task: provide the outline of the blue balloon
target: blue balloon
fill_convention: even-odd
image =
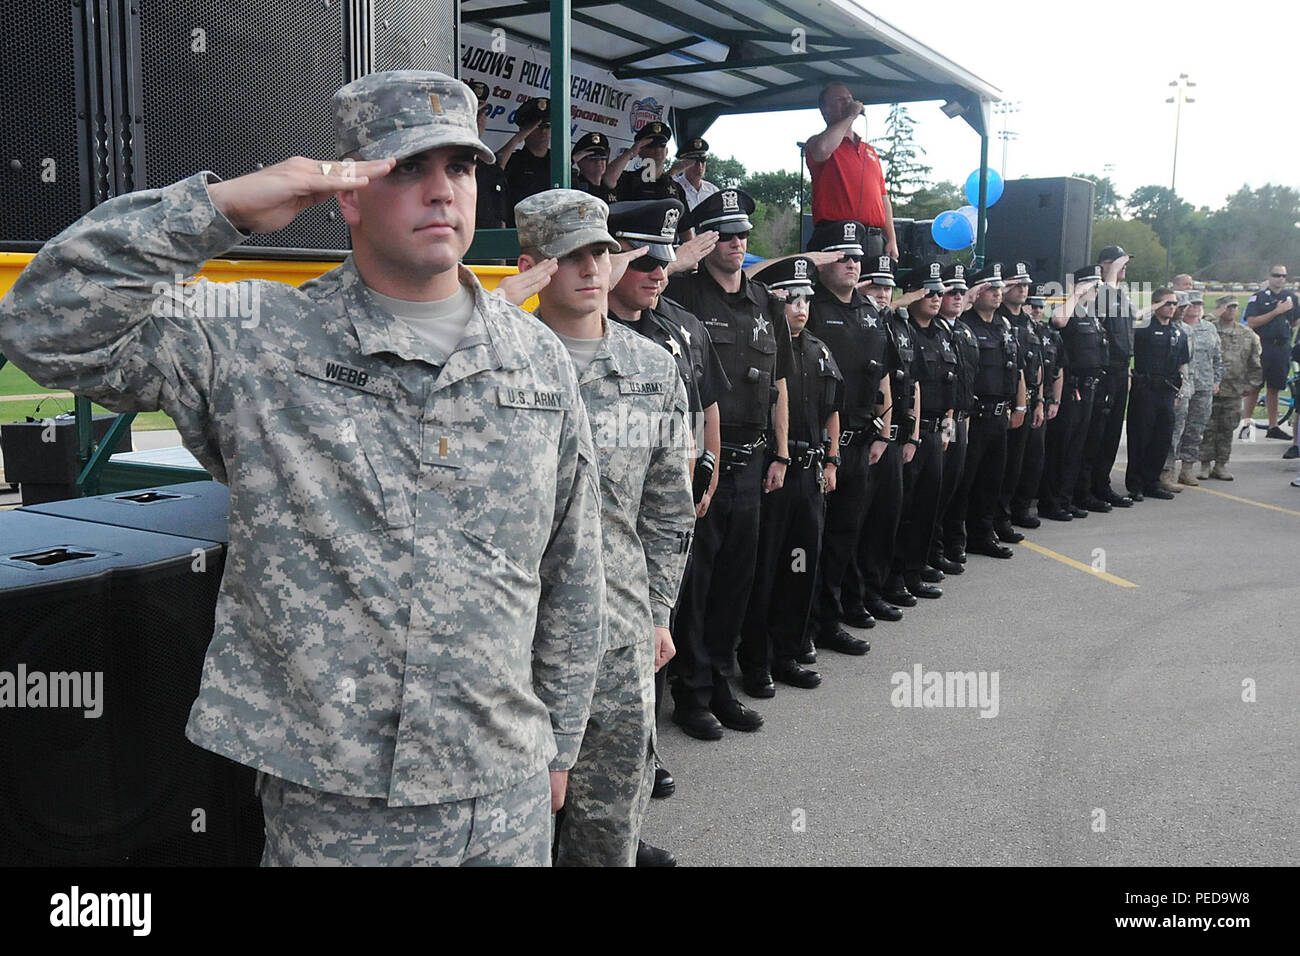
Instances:
[[[992,168],[988,168],[986,179],[986,208],[994,205],[1000,198],[1004,189],[1004,181],[998,172]],[[968,177],[965,184],[965,195],[968,202],[973,206],[978,207],[979,199],[979,170],[975,169]]]
[[[931,231],[934,241],[943,249],[953,251],[967,248],[974,242],[974,230],[966,216],[955,210],[948,210],[936,217],[932,224]]]

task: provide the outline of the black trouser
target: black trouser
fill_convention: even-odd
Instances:
[[[1162,382],[1134,384],[1128,403],[1128,461],[1124,483],[1129,491],[1145,492],[1158,485],[1172,438],[1174,415],[1175,390]]]
[[[906,574],[918,573],[926,566],[936,535],[936,519],[943,481],[944,455],[942,433],[930,431],[921,433],[921,445],[917,448],[912,460],[904,465],[904,498],[898,533],[898,541],[894,561],[894,572]]]
[[[965,512],[952,506],[956,490],[963,474],[968,444],[968,418],[956,422],[955,436],[944,456],[940,497],[938,505],[937,527],[934,549],[936,557],[941,553],[955,554],[964,551],[966,543],[965,528]]]
[[[902,444],[905,438],[890,442],[878,462],[870,467],[866,508],[857,552],[844,579],[842,599],[846,609],[861,607],[867,598],[882,598],[892,569],[903,497],[903,475]]]
[[[802,467],[793,463],[787,470],[782,488],[764,495],[761,508],[761,521],[757,564],[747,610],[742,627],[738,659],[743,672],[763,671],[775,660],[791,661],[801,652],[816,582],[826,504],[819,484],[820,466]]]
[[[1033,501],[1039,494],[1039,488],[1044,469],[1046,449],[1046,437],[1050,423],[1045,419],[1043,425],[1037,428],[1030,428],[1024,451],[1019,480],[1009,501],[1009,510],[1012,515],[1024,515],[1028,513]]]
[[[743,467],[724,466],[707,514],[696,522],[691,562],[680,594],[674,639],[677,652],[671,662],[672,692],[677,707],[707,707],[712,699],[731,699],[732,693],[727,678],[734,674],[734,656],[753,579],[759,534],[760,506],[765,458],[759,451]]]
[[[984,542],[994,538],[993,526],[997,499],[1005,469],[1008,418],[1005,413],[986,417],[973,416],[969,421],[968,444],[963,474],[954,495],[953,504],[966,514],[965,527],[968,540]]]
[[[858,433],[853,444],[841,447],[841,465],[838,469],[836,490],[827,495],[819,572],[811,612],[810,626],[819,634],[835,633],[843,616],[843,582],[855,554],[866,511],[869,476],[867,463],[870,442],[862,433]]]
[[[1009,428],[1007,432],[1007,451],[1006,466],[998,496],[995,516],[997,521],[1009,521],[1012,514],[1011,501],[1020,482],[1025,455],[1031,432],[1037,431],[1031,427],[1032,413],[1027,411],[1020,428]]]
[[[1094,402],[1090,432],[1084,455],[1084,469],[1079,491],[1086,490],[1094,496],[1103,500],[1114,493],[1111,484],[1111,475],[1124,427],[1126,406],[1129,392],[1129,364],[1126,356],[1123,363],[1108,368],[1102,382],[1097,388],[1097,396]]]
[[[1040,502],[1040,512],[1046,500],[1053,510],[1069,510],[1075,498],[1075,488],[1080,472],[1084,445],[1087,437],[1095,386],[1078,387],[1067,381],[1062,391],[1060,410],[1053,423],[1054,429],[1047,437],[1047,451]]]

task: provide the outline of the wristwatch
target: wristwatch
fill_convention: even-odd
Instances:
[[[791,459],[788,457],[782,457],[774,454],[770,457],[772,461],[781,463],[783,465],[788,467],[791,463]]]
[[[838,455],[826,455],[824,459],[825,463],[837,466],[838,468],[841,464],[841,456],[837,454]]]
[[[1021,413],[1026,412],[1027,409],[1026,406],[1015,406],[1013,411]]]
[[[909,436],[906,440],[906,444],[910,444],[915,446],[919,448],[921,444],[921,439],[912,437]]]

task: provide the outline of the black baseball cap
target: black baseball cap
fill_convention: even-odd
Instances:
[[[1112,245],[1102,249],[1098,257],[1098,263],[1112,261],[1127,255],[1130,259],[1134,258],[1129,254],[1120,246],[1116,245]]]

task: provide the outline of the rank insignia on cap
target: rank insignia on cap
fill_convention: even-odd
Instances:
[[[890,272],[891,260],[888,255],[883,255],[878,258],[878,271],[883,272]]]
[[[794,278],[807,278],[807,268],[808,260],[800,258],[795,260],[794,265]]]
[[[592,145],[600,145],[603,141],[601,135],[598,133],[594,133],[592,136],[590,141]]]
[[[722,204],[723,212],[739,212],[739,207],[738,194],[732,190],[727,190],[722,192]]]
[[[435,114],[442,114],[443,110],[440,103],[440,97],[436,94],[429,94],[430,107]]]
[[[844,224],[844,239],[847,241],[856,240],[856,222],[850,221]]]
[[[537,110],[544,112],[549,110],[549,99],[545,98],[539,98],[537,101]]]
[[[664,224],[661,230],[661,236],[664,238],[670,238],[674,236],[676,232],[677,224],[680,221],[681,211],[674,207],[670,207],[665,212]]]
[[[942,266],[940,262],[932,262],[930,265],[930,278],[940,278]]]

